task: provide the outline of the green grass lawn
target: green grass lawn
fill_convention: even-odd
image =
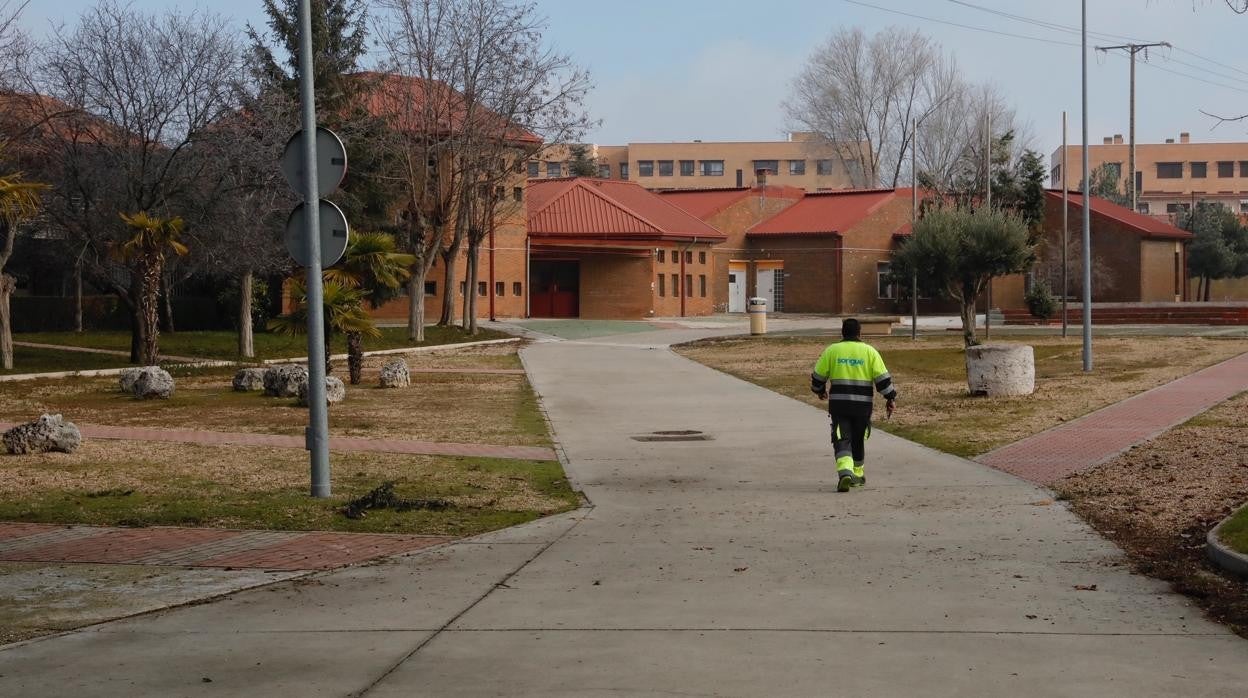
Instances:
[[[71,370],[75,371],[99,369],[121,368],[129,365],[125,357],[80,352],[47,350],[15,346],[14,351],[14,369],[8,370],[0,369],[0,375],[54,372]]]
[[[1248,505],[1238,511],[1226,524],[1219,533],[1222,541],[1239,553],[1248,554]]]
[[[230,331],[162,333],[160,340],[161,354],[167,355],[224,360],[240,359],[237,352],[237,333]],[[364,342],[365,351],[499,339],[509,336],[493,330],[482,329],[475,335],[470,335],[455,327],[426,327],[426,340],[421,343],[409,342],[406,327],[383,327],[379,338],[366,338]],[[131,338],[128,331],[76,333],[70,332],[24,333],[14,335],[15,341],[93,348],[129,352]],[[257,360],[277,359],[307,355],[307,336],[289,336],[257,331],[254,340]],[[333,353],[346,353],[346,336],[335,336],[333,343]],[[76,364],[47,370],[82,370]]]

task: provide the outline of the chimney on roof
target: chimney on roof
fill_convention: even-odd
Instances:
[[[1103,144],[1105,145],[1109,145],[1113,143],[1113,139],[1110,137],[1103,137]]]
[[[1115,134],[1113,137],[1113,144],[1123,144],[1123,138],[1122,134]]]
[[[1180,132],[1180,143],[1190,143],[1190,132]]]
[[[1168,138],[1164,140],[1166,144],[1172,144],[1175,142],[1173,138]]]

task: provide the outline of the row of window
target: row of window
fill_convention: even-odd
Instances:
[[[674,176],[677,166],[681,177],[725,175],[724,160],[638,160],[637,165],[637,175],[641,177],[652,177],[656,175],[663,177]],[[780,174],[780,160],[753,160],[753,172],[764,171],[772,175]],[[552,178],[565,176],[564,162],[545,161],[545,176]],[[806,175],[807,160],[787,160],[787,174],[795,176]],[[833,159],[820,159],[815,161],[817,175],[827,176],[833,174]],[[541,176],[541,162],[531,160],[528,164],[528,176],[533,179]],[[597,174],[599,178],[609,179],[613,176],[611,164],[598,164]],[[618,165],[619,179],[626,180],[630,178],[629,163],[621,161]]]
[[[1179,203],[1174,202],[1166,204],[1166,214],[1174,214],[1191,210],[1191,203]],[[1150,202],[1138,202],[1138,212],[1145,214],[1151,214],[1151,209]],[[1242,214],[1248,214],[1248,200],[1241,200],[1239,203],[1238,212]],[[1234,207],[1222,202],[1222,206],[1228,210],[1234,211]]]
[[[663,264],[666,260],[666,251],[662,249],[656,250],[656,261]],[[680,263],[680,250],[672,250],[671,255],[672,263]],[[705,251],[699,251],[698,256],[698,264],[706,264],[707,255]],[[685,251],[685,263],[689,264],[693,263],[693,251]]]
[[[426,281],[424,291],[426,296],[436,296],[437,292],[437,281]],[[506,282],[499,281],[494,283],[495,297],[506,297]],[[523,295],[523,283],[518,281],[511,284],[512,290],[512,295],[518,297]],[[488,282],[480,281],[477,285],[478,296],[482,297],[486,297],[488,293]],[[466,282],[460,281],[459,295],[464,295],[467,289]]]
[[[1248,161],[1216,161],[1216,168],[1217,178],[1231,178],[1236,176],[1236,164],[1238,164],[1238,177],[1248,177]],[[1160,162],[1156,164],[1157,179],[1178,179],[1184,177],[1184,162]],[[1208,178],[1208,162],[1202,161],[1194,161],[1186,163],[1190,178]]]
[[[670,274],[670,285],[672,298],[681,296],[680,274]],[[665,297],[667,293],[667,275],[657,274],[657,292],[660,297]],[[684,296],[693,298],[693,275],[685,274]],[[699,296],[705,298],[707,295],[707,276],[703,274],[698,276],[699,286]]]

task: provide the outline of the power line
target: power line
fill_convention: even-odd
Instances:
[[[1001,31],[939,19],[879,6],[857,0],[842,0],[844,2],[881,11],[945,25],[1002,36],[1056,45],[1079,47],[1078,43],[1062,41]]]

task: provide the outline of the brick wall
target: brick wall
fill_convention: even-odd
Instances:
[[[1181,293],[1181,276],[1176,281],[1176,253],[1182,264],[1182,244],[1174,241],[1160,240],[1142,240],[1140,244],[1140,258],[1141,280],[1140,300],[1146,302],[1152,301],[1171,302],[1182,300],[1176,296],[1176,288]]]
[[[684,270],[685,278],[681,277],[680,257],[685,246],[668,243],[660,248],[663,252],[663,261],[659,262],[657,254],[654,258],[651,281],[654,287],[652,294],[652,306],[656,317],[679,317],[681,313],[680,292],[685,294],[685,316],[709,315],[715,311],[715,297],[716,277],[718,264],[714,246],[699,244],[689,248]],[[726,258],[723,265],[723,282],[726,308],[727,264]],[[702,280],[705,276],[706,295],[702,295]],[[660,274],[663,278],[661,295],[658,278]],[[673,287],[673,275],[677,285]],[[686,289],[686,280],[690,285]]]
[[[745,231],[759,222],[773,216],[794,204],[799,199],[792,193],[769,192],[766,197],[753,192],[748,196],[706,219],[707,223],[727,235],[727,239],[714,248],[714,262],[708,280],[711,290],[713,312],[728,312],[728,280],[730,260],[745,260],[750,258],[751,245],[746,240]],[[754,272],[751,268],[747,274],[748,282],[747,297],[754,294]]]
[[[649,317],[652,307],[650,285],[654,265],[652,256],[628,256],[620,254],[585,254],[580,257],[580,314],[581,318],[635,320]]]

